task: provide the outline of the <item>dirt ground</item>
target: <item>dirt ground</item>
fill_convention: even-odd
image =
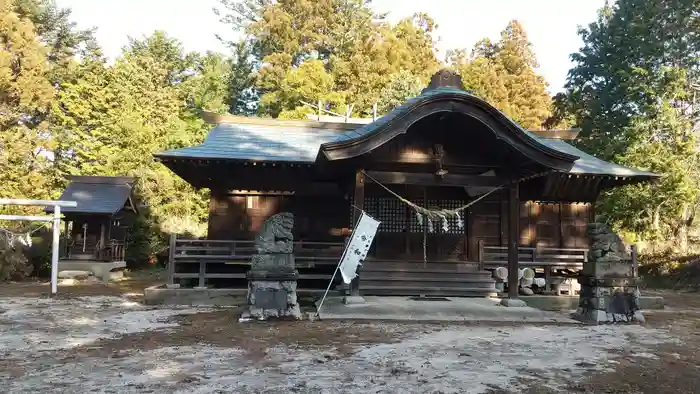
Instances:
[[[0,284],[0,393],[53,393],[76,392],[107,393],[347,393],[361,391],[373,393],[696,393],[700,384],[700,294],[665,291],[644,293],[665,296],[668,310],[645,312],[648,322],[643,326],[565,326],[430,324],[404,324],[380,322],[314,322],[238,323],[239,308],[148,307],[139,303],[144,288],[159,281],[158,273],[147,273],[110,285],[98,284],[59,288],[60,297],[47,298],[47,283]]]

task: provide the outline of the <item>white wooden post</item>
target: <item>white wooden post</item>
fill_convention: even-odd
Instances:
[[[52,255],[51,278],[51,292],[54,296],[57,292],[58,266],[59,249],[60,231],[61,209],[59,205],[54,205],[53,228]]]

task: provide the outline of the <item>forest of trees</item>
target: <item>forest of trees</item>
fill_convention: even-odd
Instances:
[[[436,57],[437,23],[424,12],[394,23],[373,11],[368,0],[221,0],[215,12],[241,41],[227,42],[230,53],[187,53],[179,42],[159,30],[146,37],[132,38],[115,61],[107,62],[92,30],[81,30],[72,22],[70,10],[57,7],[53,0],[0,0],[0,178],[0,197],[55,199],[63,191],[66,175],[135,175],[137,192],[146,212],[134,234],[135,260],[164,249],[164,233],[180,232],[202,235],[206,230],[207,190],[196,191],[152,158],[153,152],[198,144],[209,130],[197,114],[202,109],[224,113],[300,119],[313,110],[300,103],[321,101],[340,114],[350,105],[354,116],[371,116],[374,103],[382,114],[420,91],[437,68],[451,66],[461,75],[467,89],[491,103],[526,128],[581,128],[580,147],[606,160],[647,169],[665,175],[658,184],[624,187],[601,197],[598,211],[630,240],[646,242],[653,251],[690,252],[695,246],[696,215],[700,206],[700,176],[695,129],[700,47],[700,0],[621,0],[600,10],[598,19],[579,31],[584,44],[572,57],[575,66],[570,70],[565,91],[553,98],[548,94],[546,81],[536,72],[537,60],[523,26],[515,20],[506,25],[497,41],[483,39],[470,48],[451,49],[443,60]]]

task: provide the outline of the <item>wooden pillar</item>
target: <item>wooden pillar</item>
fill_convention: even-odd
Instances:
[[[402,204],[404,210],[405,218],[404,254],[407,259],[409,259],[411,254],[411,240],[410,242],[411,234],[411,221],[415,219],[413,219],[413,209],[406,204]],[[410,199],[411,198],[412,190],[409,185],[405,185],[404,190],[405,196]]]
[[[423,228],[423,238],[421,243],[422,249],[422,253],[423,267],[427,269],[427,253],[428,231],[427,218],[425,218]],[[428,201],[428,191],[427,187],[422,187],[423,197],[423,206],[429,208]],[[433,229],[436,224],[433,222]]]
[[[175,264],[175,260],[177,239],[177,235],[173,232],[170,237],[169,252],[167,269],[167,273],[166,284],[169,285],[174,285]],[[235,251],[231,253],[235,255]]]
[[[105,245],[106,229],[106,227],[104,222],[103,220],[100,224],[100,236],[99,243],[100,247],[97,249],[104,249]]]
[[[637,253],[637,245],[633,243],[630,247],[631,257],[631,261],[633,269],[633,274],[634,278],[638,278],[639,274],[638,264]]]
[[[364,203],[365,195],[364,197],[365,178],[362,170],[357,170],[355,176],[354,204],[357,209],[353,208],[353,229],[355,229],[359,220],[361,214],[361,210],[364,210]],[[350,289],[351,296],[360,296],[360,277],[358,276],[351,282]]]
[[[509,186],[508,201],[508,251],[507,255],[508,261],[508,297],[512,299],[518,298],[519,292],[519,288],[518,271],[519,267],[518,260],[519,222],[519,185],[517,181],[512,181]]]
[[[464,234],[466,241],[466,256],[468,261],[473,261],[478,258],[478,242],[473,228],[474,224],[474,218],[475,214],[473,210],[473,206],[471,206],[464,211]]]
[[[500,246],[507,246],[508,224],[508,211],[509,207],[508,202],[508,192],[504,191],[500,193],[501,197],[500,216]]]
[[[65,219],[64,224],[64,244],[62,253],[64,258],[69,258],[70,246],[71,235],[70,232],[70,221],[67,219]]]

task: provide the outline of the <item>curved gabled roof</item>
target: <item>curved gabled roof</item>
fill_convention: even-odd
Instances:
[[[372,123],[351,131],[344,132],[333,141],[322,145],[319,153],[329,160],[341,160],[359,156],[371,151],[399,135],[404,134],[413,123],[432,114],[445,111],[461,113],[477,118],[498,138],[534,162],[555,170],[568,171],[580,157],[574,153],[560,150],[543,143],[540,139],[528,132],[497,109],[482,99],[462,89],[451,87],[438,87],[431,89],[427,89],[420,95],[408,101]]]

